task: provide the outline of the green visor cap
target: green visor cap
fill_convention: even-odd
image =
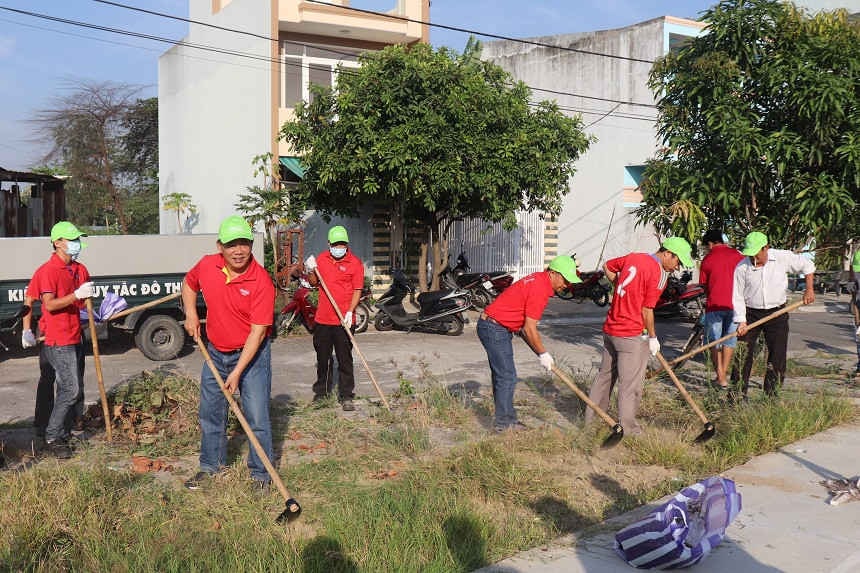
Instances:
[[[225,244],[238,239],[245,239],[253,242],[253,232],[249,224],[240,216],[235,215],[226,218],[220,225],[218,235],[218,239],[221,244]]]
[[[548,268],[559,273],[571,284],[581,283],[582,281],[578,276],[576,270],[576,264],[573,258],[567,255],[562,255],[554,258],[550,263]]]
[[[691,254],[691,246],[686,240],[680,237],[670,237],[663,241],[661,247],[666,250],[671,252],[677,256],[684,267],[691,268],[694,266]]]
[[[52,226],[50,238],[52,242],[60,239],[75,240],[83,236],[87,236],[87,234],[82,232],[70,222],[66,221],[61,221]]]
[[[860,250],[856,251],[858,252],[855,252],[853,257],[852,264],[852,270],[856,272],[860,272]]]
[[[340,243],[338,242],[348,243],[349,241],[347,230],[342,226],[335,226],[330,229],[328,233],[328,242],[331,244]]]
[[[764,247],[768,244],[768,239],[765,234],[757,231],[755,231],[748,234],[745,239],[744,246],[742,250],[742,254],[748,256],[754,256]]]

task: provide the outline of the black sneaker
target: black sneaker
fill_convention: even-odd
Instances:
[[[73,457],[73,451],[66,440],[55,440],[46,442],[46,448],[48,453],[58,459],[68,459]]]
[[[193,477],[185,481],[184,484],[185,487],[190,490],[195,491],[202,488],[206,482],[212,479],[212,474],[202,471],[198,471]]]
[[[346,399],[341,402],[343,412],[344,411],[355,411],[355,406],[352,400],[350,399]]]
[[[529,428],[523,423],[518,421],[513,424],[506,426],[496,426],[493,430],[497,433],[511,432],[513,433],[527,430]]]

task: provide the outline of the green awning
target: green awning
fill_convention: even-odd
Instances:
[[[279,159],[280,164],[286,168],[294,174],[301,179],[303,179],[305,174],[305,170],[302,165],[300,160],[298,157],[286,156],[280,156]]]

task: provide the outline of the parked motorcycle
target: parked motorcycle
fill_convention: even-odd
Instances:
[[[605,273],[601,270],[581,272],[577,269],[577,275],[583,282],[574,284],[568,289],[557,295],[564,300],[574,300],[578,303],[583,302],[586,298],[590,299],[598,306],[603,307],[608,304],[611,290],[611,284],[605,277]]]
[[[706,300],[706,295],[704,287],[697,283],[689,284],[693,274],[689,271],[683,271],[679,279],[673,274],[668,277],[667,284],[654,309],[655,316],[665,318],[675,318],[679,317],[690,322],[697,322],[704,311]]]
[[[469,273],[470,267],[464,252],[461,251],[453,268],[448,263],[439,274],[441,283],[445,288],[466,290],[470,292],[473,306],[481,310],[491,302],[506,288],[514,282],[513,275],[506,271],[499,271],[476,273]]]
[[[281,310],[276,317],[276,331],[279,336],[287,335],[291,326],[297,321],[305,327],[308,332],[313,332],[316,325],[315,317],[317,305],[310,294],[317,289],[308,283],[306,275],[302,275],[292,278],[299,283],[290,300]],[[360,333],[366,331],[372,314],[369,305],[371,294],[370,289],[365,288],[354,312],[355,322],[355,333]]]
[[[415,289],[401,270],[396,269],[392,272],[394,280],[389,288],[377,301],[375,306],[378,310],[374,323],[375,328],[380,331],[388,331],[394,329],[410,331],[415,330],[444,334],[454,336],[459,335],[463,332],[465,321],[465,311],[471,307],[470,295],[468,291],[457,289],[449,289],[422,293],[415,297]],[[407,295],[419,305],[419,312],[407,312],[402,303]]]

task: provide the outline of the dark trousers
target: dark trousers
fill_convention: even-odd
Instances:
[[[35,408],[33,425],[43,434],[47,426],[54,403],[54,393],[55,371],[53,367],[49,362],[45,351],[45,347],[40,348],[39,360],[40,376],[37,387]]]
[[[759,333],[763,332],[767,351],[767,366],[763,386],[765,393],[774,396],[782,385],[785,375],[787,360],[787,349],[789,330],[789,317],[787,313],[769,321],[758,327],[749,330],[745,337],[747,344],[747,354],[742,373],[742,390],[745,396],[747,394],[750,375],[757,348]],[[783,305],[769,309],[759,309],[747,308],[746,313],[747,323],[753,323],[783,308]]]
[[[314,396],[325,396],[333,390],[333,384],[331,368],[331,356],[333,350],[338,364],[338,390],[339,400],[352,400],[354,396],[354,377],[352,351],[352,342],[342,325],[327,325],[317,323],[314,329],[313,340],[317,358],[317,380],[313,386]]]

